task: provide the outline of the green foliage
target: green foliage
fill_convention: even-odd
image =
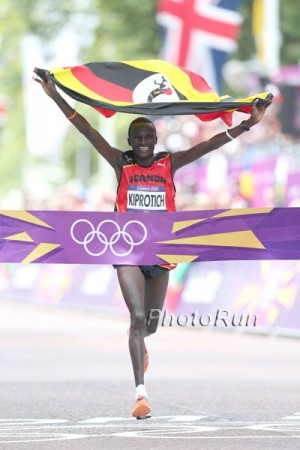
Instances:
[[[293,0],[283,1],[280,2],[280,9],[281,31],[282,36],[281,59],[281,65],[294,65],[300,63],[300,53],[299,49],[300,41],[300,26],[299,28],[300,15],[299,0]]]
[[[1,80],[0,95],[7,105],[8,111],[4,127],[0,134],[0,175],[1,179],[0,196],[4,195],[11,186],[22,188],[22,172],[25,159],[30,164],[39,164],[26,151],[22,79],[23,75],[21,48],[23,37],[29,34],[33,34],[39,36],[43,43],[45,60],[51,57],[51,43],[65,26],[72,28],[78,36],[82,37],[79,53],[82,63],[99,60],[156,58],[158,52],[159,44],[155,14],[156,0],[148,0],[144,2],[133,0],[127,0],[123,3],[118,0],[62,0],[2,0],[0,12],[0,76]],[[82,145],[82,137],[73,132],[71,139],[68,132],[63,151],[67,172],[71,177],[74,173],[74,164],[76,149]],[[87,113],[85,109],[85,114],[91,122],[98,115],[92,110]],[[97,167],[93,156],[91,160],[92,167]]]
[[[240,29],[239,40],[239,44],[236,52],[232,55],[232,58],[237,60],[244,61],[252,59],[255,54],[255,44],[252,31],[252,1],[244,0],[241,7],[240,12],[243,18],[243,22]]]
[[[156,2],[152,0],[143,1],[135,0],[128,0],[122,3],[118,0],[98,0],[97,4],[99,12],[101,11],[99,24],[95,31],[95,42],[93,56],[96,57],[100,48],[105,61],[106,60],[123,59],[141,59],[157,57],[159,49],[159,42],[155,14]]]

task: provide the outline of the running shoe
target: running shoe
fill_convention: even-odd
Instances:
[[[132,416],[139,420],[144,419],[150,418],[151,416],[151,412],[149,404],[147,399],[143,397],[141,397],[136,401],[135,406],[132,412]]]

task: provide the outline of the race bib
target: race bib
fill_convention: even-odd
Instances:
[[[166,211],[166,194],[164,186],[145,186],[129,185],[128,189],[127,204],[127,211],[143,211],[147,210],[152,211]]]

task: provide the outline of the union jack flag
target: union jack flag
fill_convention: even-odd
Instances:
[[[230,53],[236,49],[239,31],[242,21],[242,17],[238,9],[243,0],[158,0],[157,15],[157,20],[161,30],[163,43],[161,51],[160,58],[173,64],[180,66],[197,73],[203,77],[217,93],[222,93],[222,68]]]

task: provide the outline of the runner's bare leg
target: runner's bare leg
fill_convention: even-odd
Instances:
[[[144,338],[146,331],[146,321],[144,301],[145,293],[145,277],[138,266],[122,266],[117,268],[117,272],[120,286],[124,299],[130,314],[129,348],[136,386],[144,383]]]
[[[151,308],[153,311],[157,310],[162,311],[166,295],[169,281],[169,271],[165,271],[160,275],[154,278],[146,280],[145,295],[145,305],[146,327],[146,332],[145,337],[156,332],[159,322],[159,317],[158,312],[153,314],[153,318],[151,318]]]

